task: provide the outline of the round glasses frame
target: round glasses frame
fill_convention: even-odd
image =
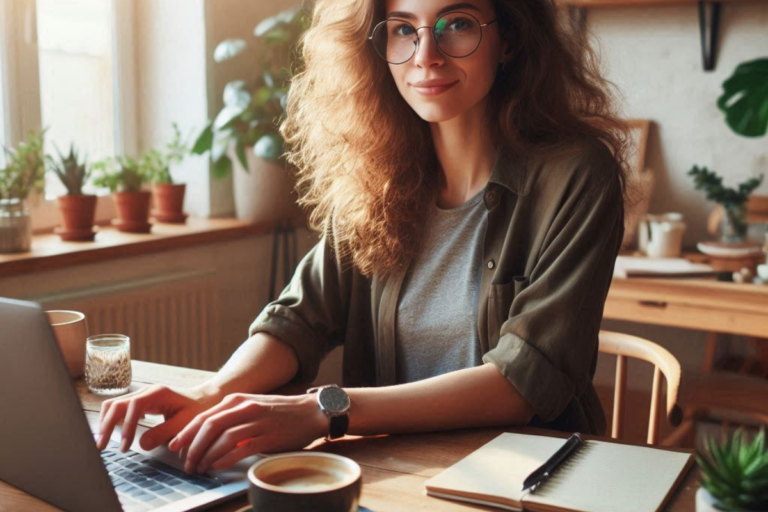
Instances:
[[[377,55],[390,64],[395,65],[401,65],[411,60],[416,53],[418,47],[421,39],[418,32],[423,28],[429,28],[438,49],[445,55],[452,58],[467,58],[477,51],[483,39],[484,28],[496,22],[497,18],[490,21],[482,25],[477,18],[471,14],[463,11],[452,11],[439,16],[436,21],[434,26],[427,25],[417,28],[408,22],[399,18],[390,18],[382,21],[377,24],[368,38],[373,45]],[[462,14],[468,16],[477,22],[480,29],[480,38],[475,48],[468,54],[461,56],[450,55],[442,49],[436,35],[435,30],[439,20],[447,15]],[[399,20],[410,26],[414,29],[414,36],[416,40],[414,47],[413,52],[409,58],[401,62],[391,62],[387,60],[386,55],[382,55],[375,46],[373,39],[378,28],[393,20]]]

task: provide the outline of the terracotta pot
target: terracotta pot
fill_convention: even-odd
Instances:
[[[183,213],[183,208],[186,184],[164,184],[154,184],[153,189],[156,209],[152,211],[152,215],[158,222],[169,223],[185,223],[188,214]]]
[[[97,198],[95,195],[66,195],[58,198],[57,200],[61,214],[63,226],[56,228],[55,231],[64,241],[91,241],[95,238],[94,224],[94,220]]]
[[[117,208],[118,218],[111,221],[121,232],[140,233],[149,233],[151,228],[151,224],[148,220],[151,200],[151,193],[147,191],[141,191],[137,192],[123,192],[113,193],[114,202]]]

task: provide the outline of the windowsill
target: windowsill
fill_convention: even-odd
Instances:
[[[155,223],[150,234],[123,233],[110,226],[99,227],[94,242],[63,242],[57,234],[34,234],[31,252],[14,254],[0,254],[0,278],[34,272],[147,254],[245,237],[272,233],[275,227],[275,223],[250,223],[231,218],[189,218],[186,224],[169,224]]]

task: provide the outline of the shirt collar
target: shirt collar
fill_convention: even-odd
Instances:
[[[520,156],[512,148],[504,147],[499,152],[490,177],[489,182],[503,186],[512,192],[519,196],[529,195],[532,175],[529,171],[529,167],[527,159]]]

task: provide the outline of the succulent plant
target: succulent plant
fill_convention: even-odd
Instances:
[[[71,143],[68,155],[64,156],[57,146],[58,161],[51,161],[51,168],[56,175],[67,189],[69,195],[82,195],[82,188],[90,176],[90,172],[84,159],[81,164],[76,147]]]
[[[706,454],[697,454],[696,459],[701,469],[701,485],[727,510],[768,510],[768,449],[765,443],[765,428],[763,427],[751,443],[745,442],[743,429],[739,428],[733,435],[718,442],[712,437],[705,441]]]

